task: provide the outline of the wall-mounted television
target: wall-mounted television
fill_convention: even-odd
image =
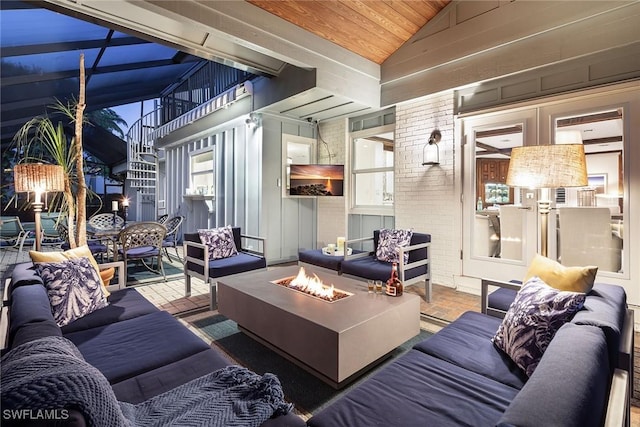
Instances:
[[[344,196],[344,165],[314,164],[293,164],[289,166],[289,173],[288,194],[291,196]]]

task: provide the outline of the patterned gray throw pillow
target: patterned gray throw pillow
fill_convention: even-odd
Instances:
[[[403,230],[381,229],[379,233],[379,240],[376,252],[376,256],[378,260],[392,263],[393,262],[399,262],[399,248],[409,246],[412,236],[412,230]],[[409,253],[404,253],[404,263],[408,263]]]
[[[492,340],[497,347],[502,350],[530,377],[536,368],[545,351],[558,329],[572,318],[574,314],[582,308],[586,297],[584,293],[562,291],[552,288],[536,276],[527,281],[518,293]]]
[[[209,260],[227,258],[238,254],[234,239],[232,228],[231,226],[226,226],[213,229],[199,229],[198,232],[202,243],[208,246]]]
[[[104,294],[100,277],[89,260],[83,257],[59,262],[46,263],[42,262],[35,263],[36,269],[44,282],[52,308],[54,319],[59,326],[64,326],[82,317],[108,305],[107,299]]]

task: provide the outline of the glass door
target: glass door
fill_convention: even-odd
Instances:
[[[465,141],[464,162],[465,169],[463,208],[463,273],[468,276],[507,280],[524,277],[526,266],[535,253],[537,246],[537,232],[538,227],[535,203],[539,195],[533,190],[523,190],[506,186],[506,180],[512,148],[524,145],[533,145],[537,143],[536,120],[536,110],[523,111],[481,116],[463,120],[463,129]]]
[[[618,106],[589,108],[584,110],[570,111],[566,105],[561,108],[569,111],[551,115],[551,134],[555,136],[556,144],[562,144],[561,135],[570,134],[584,145],[587,167],[588,187],[562,189],[556,195],[556,207],[554,216],[556,233],[551,234],[550,238],[555,237],[555,259],[568,266],[598,265],[599,275],[624,274],[626,263],[624,259],[625,239],[624,231],[626,211],[625,207],[624,150],[625,109],[622,105]],[[553,112],[558,108],[549,108],[548,111]]]

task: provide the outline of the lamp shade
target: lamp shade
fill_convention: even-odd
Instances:
[[[64,171],[62,166],[56,165],[37,163],[25,163],[14,166],[14,184],[16,193],[25,192],[58,192],[64,190]]]
[[[588,186],[586,162],[583,144],[563,144],[561,145],[549,145],[514,147],[512,150],[506,182],[509,186],[532,188],[546,188],[577,187]]]

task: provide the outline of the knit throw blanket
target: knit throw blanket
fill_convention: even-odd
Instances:
[[[2,358],[1,375],[2,410],[50,410],[74,408],[81,411],[90,426],[165,426],[169,425],[192,426],[259,426],[273,415],[284,415],[292,409],[292,405],[285,402],[278,378],[271,374],[260,376],[240,366],[229,366],[204,376],[136,405],[117,401],[112,389],[104,375],[85,361],[73,343],[62,337],[46,337],[23,344],[12,350]]]

